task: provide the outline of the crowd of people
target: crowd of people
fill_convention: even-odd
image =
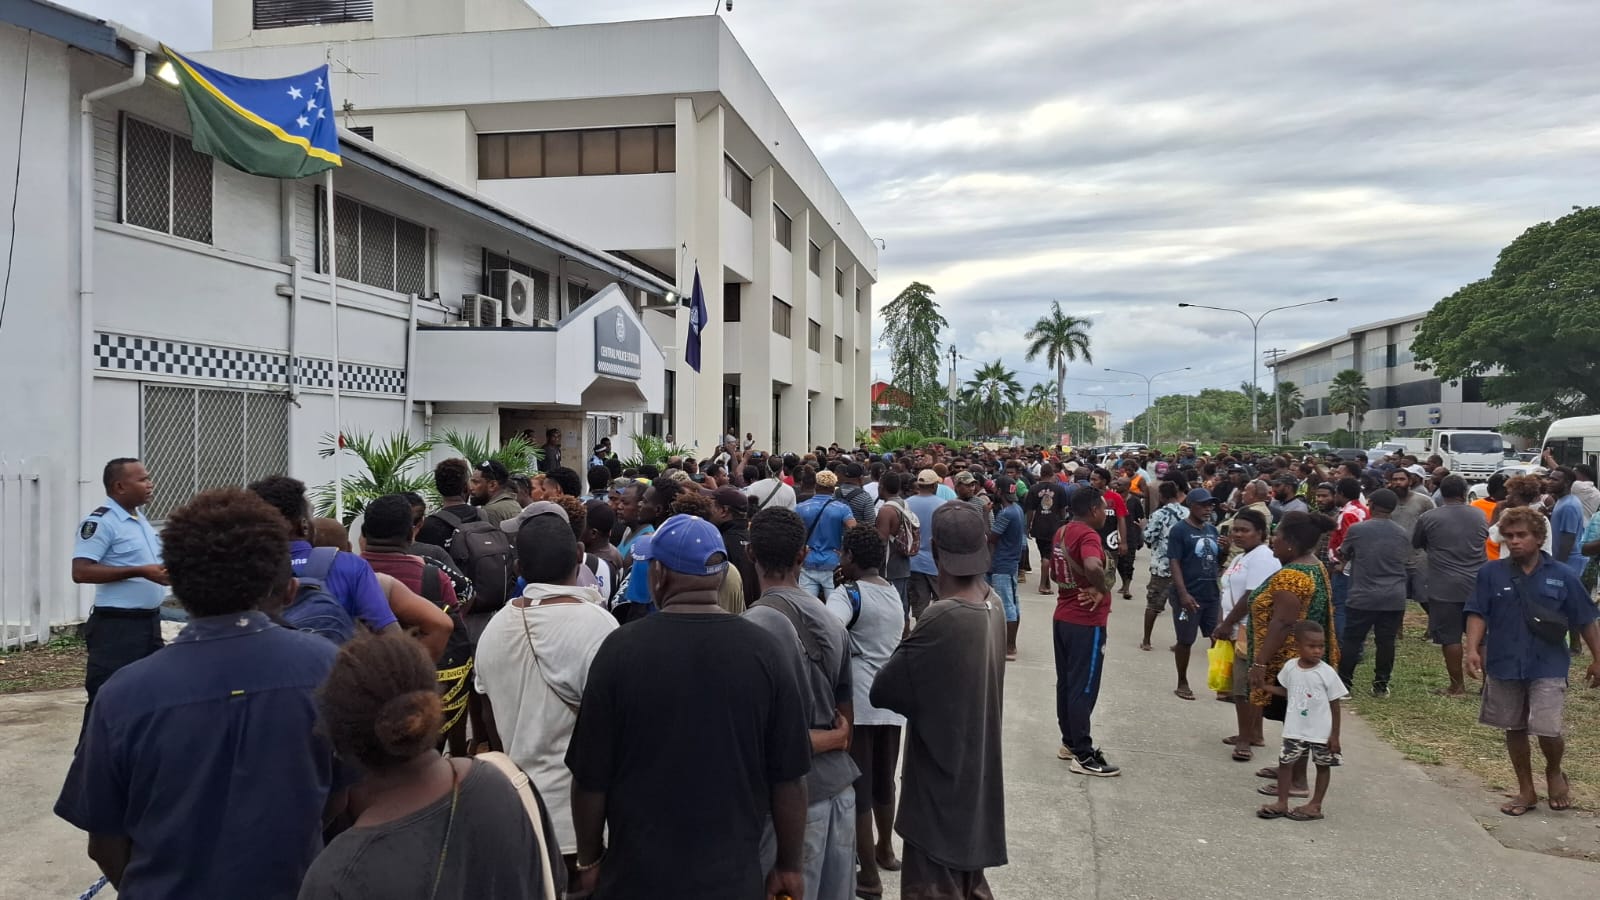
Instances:
[[[1061,759],[1075,775],[1120,776],[1092,735],[1113,595],[1132,599],[1136,575],[1147,575],[1140,650],[1152,651],[1159,619],[1171,616],[1176,698],[1194,700],[1192,650],[1203,636],[1232,658],[1231,680],[1214,693],[1234,709],[1228,753],[1243,763],[1265,744],[1264,719],[1284,722],[1276,763],[1263,769],[1261,817],[1318,820],[1340,750],[1340,703],[1354,688],[1369,633],[1375,637],[1371,693],[1388,697],[1407,600],[1421,603],[1455,697],[1483,678],[1481,722],[1503,730],[1520,793],[1503,811],[1517,816],[1537,806],[1529,735],[1543,753],[1549,806],[1566,807],[1561,717],[1570,654],[1586,643],[1600,683],[1592,559],[1600,556],[1600,490],[1586,469],[1491,480],[1482,499],[1432,459],[1353,460],[1330,471],[1314,459],[1187,447],[1104,456],[1061,448],[928,448],[881,453],[832,447],[776,457],[730,437],[711,455],[625,469],[602,443],[584,476],[547,455],[541,472],[511,472],[498,460],[443,459],[432,472],[434,498],[395,493],[365,504],[353,544],[342,523],[313,516],[303,483],[283,475],[196,495],[155,530],[140,511],[155,490],[150,472],[135,458],[106,464],[107,501],[79,525],[72,576],[99,587],[86,629],[89,707],[56,813],[89,834],[89,855],[124,896],[404,897],[782,897],[830,900],[884,895],[883,871],[899,871],[903,898],[990,898],[984,870],[1007,863],[1000,723],[1006,661],[1018,659],[1022,584],[1056,598],[1051,627]],[[157,619],[169,589],[189,618],[178,638],[163,647]]]

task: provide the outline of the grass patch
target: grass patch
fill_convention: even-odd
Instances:
[[[86,649],[82,640],[74,634],[62,634],[44,645],[0,654],[0,694],[11,694],[82,686],[86,660]]]
[[[1426,640],[1426,616],[1415,609],[1408,611],[1398,647],[1390,699],[1376,699],[1370,693],[1374,649],[1370,640],[1356,675],[1351,706],[1382,737],[1411,759],[1422,764],[1454,766],[1475,773],[1489,789],[1499,791],[1514,788],[1515,780],[1504,747],[1502,732],[1478,724],[1481,684],[1469,680],[1467,698],[1451,699],[1431,693],[1449,684],[1439,648]],[[1563,767],[1571,783],[1573,800],[1580,809],[1600,809],[1600,690],[1588,689],[1584,673],[1590,661],[1587,655],[1574,658],[1564,712],[1568,739]],[[1542,786],[1542,759],[1535,747],[1533,763],[1537,782]]]

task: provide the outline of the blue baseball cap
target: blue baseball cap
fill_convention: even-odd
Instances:
[[[1209,491],[1204,488],[1194,488],[1188,492],[1185,499],[1185,503],[1189,505],[1202,505],[1220,502]]]
[[[695,516],[679,514],[671,517],[647,539],[642,538],[631,547],[633,558],[657,561],[670,570],[689,575],[709,575],[723,572],[728,566],[726,548],[720,532],[712,523]],[[721,557],[713,562],[714,555]]]

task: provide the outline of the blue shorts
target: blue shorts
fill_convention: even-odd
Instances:
[[[1220,599],[1192,595],[1198,604],[1198,609],[1192,612],[1186,611],[1174,590],[1171,596],[1171,604],[1177,643],[1186,646],[1192,646],[1201,634],[1209,636],[1214,632],[1221,620],[1220,607]]]

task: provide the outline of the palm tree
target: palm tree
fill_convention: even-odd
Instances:
[[[1328,407],[1331,412],[1345,414],[1347,418],[1347,429],[1360,444],[1359,431],[1362,417],[1370,408],[1370,403],[1367,386],[1361,372],[1353,368],[1338,372],[1331,381],[1328,399]]]
[[[983,436],[993,436],[1009,424],[1023,396],[1023,390],[1014,373],[1005,367],[999,359],[979,367],[966,385],[968,408],[976,428]]]
[[[1052,301],[1051,313],[1038,319],[1025,336],[1031,342],[1025,358],[1031,362],[1041,356],[1056,370],[1056,411],[1058,418],[1065,413],[1064,382],[1067,362],[1081,359],[1092,363],[1089,332],[1090,320],[1064,314],[1058,301]]]
[[[524,474],[532,471],[535,461],[543,458],[543,452],[530,441],[519,435],[508,438],[497,448],[493,447],[487,430],[481,434],[446,430],[440,438],[439,442],[450,448],[474,466],[486,460],[495,460],[501,462],[510,474]]]
[[[1272,414],[1280,417],[1280,427],[1286,433],[1303,414],[1304,400],[1303,394],[1293,381],[1279,381],[1277,388],[1277,406]]]
[[[414,492],[422,494],[431,501],[436,500],[432,477],[425,466],[434,441],[414,439],[402,432],[394,432],[383,438],[364,433],[343,434],[337,450],[333,434],[324,434],[320,455],[331,458],[336,452],[352,454],[360,461],[363,470],[343,477],[343,521],[347,526],[362,512],[368,503],[387,494]],[[311,500],[319,516],[333,516],[335,494],[334,485],[330,483],[316,487]]]
[[[1046,383],[1035,383],[1030,388],[1024,402],[1027,407],[1037,407],[1041,406],[1054,410],[1055,391]]]

